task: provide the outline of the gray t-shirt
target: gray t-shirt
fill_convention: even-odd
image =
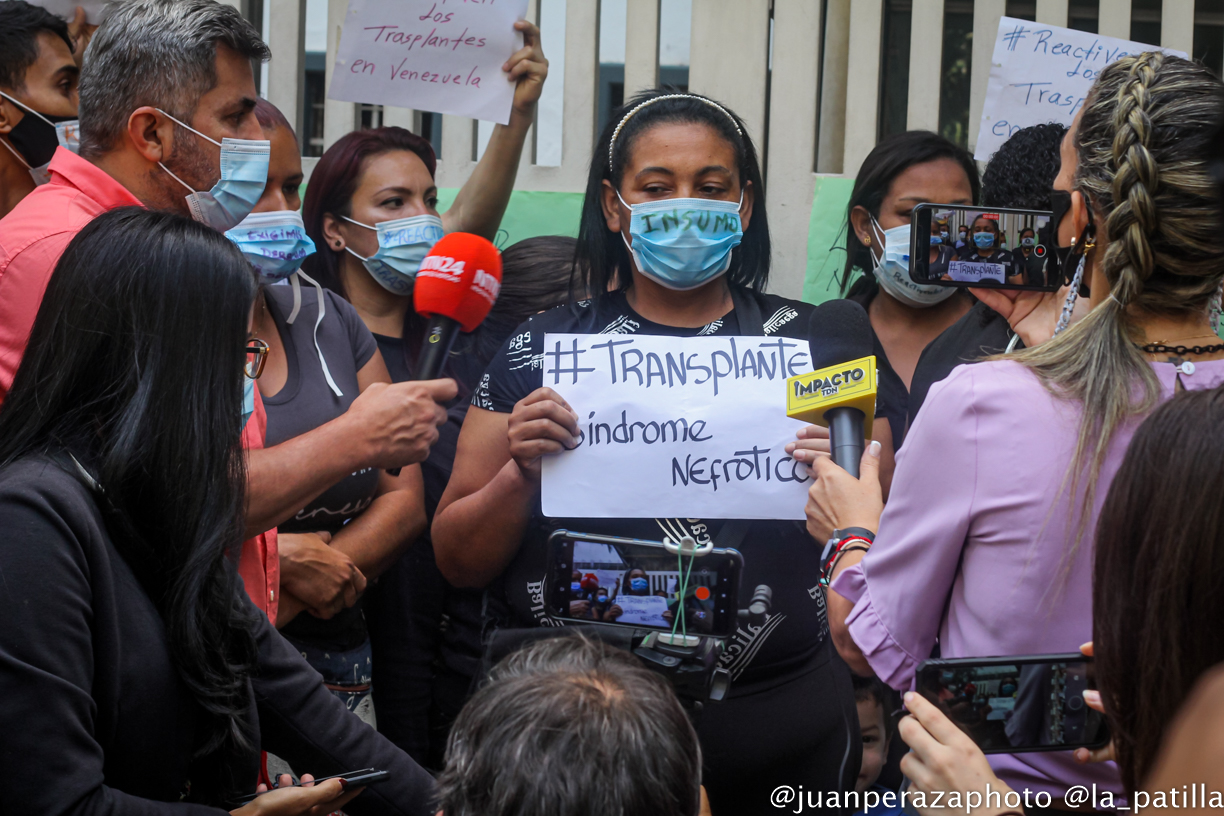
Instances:
[[[344,396],[336,396],[326,382],[315,346],[314,329],[318,314],[318,296],[313,287],[301,286],[302,306],[292,326],[285,321],[293,308],[293,291],[291,286],[271,286],[264,288],[267,305],[285,348],[289,372],[284,387],[274,396],[262,398],[267,412],[266,444],[267,448],[313,430],[345,413],[359,393],[357,372],[371,360],[378,345],[350,303],[331,291],[324,290],[324,318],[318,329],[318,341],[332,377]],[[380,471],[369,467],[345,477],[277,528],[283,533],[334,532],[366,509],[374,499]],[[358,605],[325,622],[304,612],[282,631],[288,636],[327,648],[354,648],[365,640],[365,628]]]

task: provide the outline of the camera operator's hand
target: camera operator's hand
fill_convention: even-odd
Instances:
[[[354,442],[366,452],[362,459],[366,466],[388,469],[419,463],[427,458],[431,447],[438,437],[437,427],[447,421],[447,413],[442,404],[452,399],[458,394],[458,387],[453,379],[392,383],[372,383],[354,400],[342,419],[351,430]]]
[[[540,461],[542,456],[573,449],[578,443],[579,429],[577,415],[564,399],[550,388],[544,387],[536,390],[516,404],[509,419],[508,436],[511,456],[525,476],[533,481],[538,481],[540,476]]]
[[[1006,319],[1014,332],[1019,335],[1026,348],[1032,348],[1052,338],[1069,290],[1069,286],[1064,286],[1056,292],[1024,291],[977,288],[970,288],[970,292],[987,306]],[[1086,298],[1079,298],[1074,307],[1071,319],[1072,324],[1088,313],[1089,305]]]
[[[584,619],[589,618],[591,605],[589,601],[583,600],[569,601],[569,613],[571,618]]]
[[[1107,745],[1099,749],[1077,748],[1073,753],[1075,760],[1082,764],[1116,761],[1116,753],[1113,738]],[[1083,692],[1083,698],[1088,707],[1104,715],[1105,711],[1100,692],[1096,690],[1088,689]],[[1094,657],[1093,642],[1088,642],[1080,647],[1081,653],[1088,657]]]
[[[288,594],[300,600],[313,615],[327,620],[344,609],[353,606],[366,587],[366,578],[346,554],[329,546],[331,535],[325,532],[302,534],[279,534],[278,539],[282,594]]]
[[[962,730],[934,705],[919,694],[909,691],[903,698],[910,715],[902,719],[898,727],[899,733],[911,750],[901,759],[901,771],[911,782],[910,791],[921,791],[931,798],[936,791],[961,793],[961,800],[968,801],[965,795],[976,790],[983,797],[989,783],[991,792],[1000,791],[998,807],[981,806],[973,809],[971,816],[988,816],[1019,811],[1001,805],[1011,789],[995,775],[981,749]],[[935,815],[943,813],[941,808],[919,808],[919,813]]]
[[[821,545],[831,537],[833,530],[856,526],[875,531],[879,529],[879,521],[883,508],[883,499],[879,476],[880,444],[873,441],[867,447],[861,459],[860,478],[856,479],[838,465],[827,455],[819,455],[809,470],[813,480],[808,492],[808,499],[805,509],[808,532]]]

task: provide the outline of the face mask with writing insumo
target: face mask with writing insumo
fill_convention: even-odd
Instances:
[[[427,214],[368,225],[342,215],[343,220],[377,232],[379,248],[374,255],[363,257],[346,246],[346,251],[360,260],[373,279],[392,294],[406,296],[412,293],[415,278],[428,251],[444,236],[443,223],[438,216]]]
[[[270,160],[270,141],[225,138],[219,142],[192,128],[164,111],[157,109],[164,115],[187,130],[221,149],[220,163],[221,178],[208,192],[198,192],[158,161],[161,168],[190,192],[186,199],[193,219],[224,233],[238,225],[249,215],[262,195],[266,183]]]
[[[941,302],[955,293],[955,288],[913,282],[909,273],[909,259],[911,225],[907,223],[884,231],[873,216],[870,223],[881,246],[881,257],[877,257],[874,247],[868,248],[872,258],[874,275],[882,288],[898,301],[915,308],[926,308]]]
[[[743,234],[739,212],[743,201],[742,193],[740,202],[686,198],[667,199],[632,205],[627,204],[617,193],[621,203],[631,211],[630,234],[633,242],[625,241],[641,274],[669,289],[683,291],[695,289],[726,273],[731,263],[732,250],[742,242]]]

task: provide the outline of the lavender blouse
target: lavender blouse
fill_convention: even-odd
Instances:
[[[932,388],[899,453],[891,491],[875,542],[861,562],[841,573],[831,588],[856,605],[846,621],[851,635],[878,676],[898,690],[911,689],[917,668],[939,642],[943,658],[1073,652],[1092,638],[1092,593],[1093,535],[1097,515],[1139,420],[1131,421],[1115,433],[1104,461],[1090,517],[1078,547],[1074,543],[1079,501],[1072,501],[1064,481],[1074,449],[1082,410],[1077,403],[1054,398],[1027,368],[1007,360],[960,366]],[[991,755],[991,764],[1000,778],[1019,791],[1026,787],[1061,797],[1069,786],[1081,784],[1122,794],[1115,764],[1079,765],[1068,752]],[[1160,382],[1162,400],[1172,397],[1178,375],[1187,390],[1212,388],[1224,382],[1224,361],[1194,362],[1192,374],[1178,373],[1170,363],[1152,363]]]

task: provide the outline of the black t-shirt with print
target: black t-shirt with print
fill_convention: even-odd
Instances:
[[[744,623],[728,642],[722,663],[733,674],[732,694],[756,682],[776,683],[803,672],[828,635],[824,592],[820,586],[819,558],[823,543],[813,541],[800,521],[753,521],[737,549],[745,556],[740,599],[745,602],[757,585],[766,584],[773,590],[773,611],[763,626],[755,629]],[[501,413],[511,412],[516,403],[543,385],[543,346],[545,333],[636,334],[675,336],[742,335],[737,309],[701,328],[679,328],[653,323],[634,312],[621,291],[600,299],[559,307],[532,317],[514,334],[489,366],[471,398],[473,406]],[[547,534],[557,528],[654,540],[690,534],[699,542],[718,538],[724,519],[541,519],[538,515],[511,565],[490,589],[487,610],[499,626],[522,627],[554,625],[544,612],[542,600]],[[805,349],[811,305],[778,297],[744,292],[742,296],[756,299],[765,335],[789,338]]]

